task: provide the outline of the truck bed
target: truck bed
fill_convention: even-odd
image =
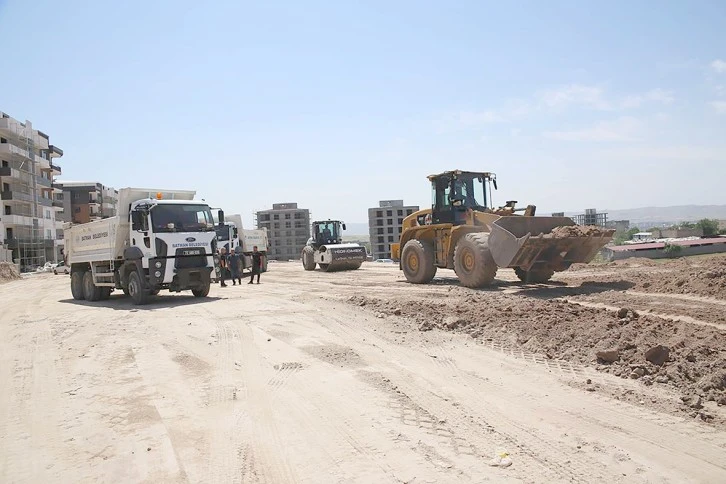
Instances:
[[[120,218],[116,217],[109,218],[72,226],[64,231],[65,247],[65,252],[68,264],[113,260],[122,257],[127,237],[124,235],[128,233],[128,222],[124,223],[125,227],[121,227]]]

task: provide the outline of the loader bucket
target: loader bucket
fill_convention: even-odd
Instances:
[[[520,267],[525,270],[529,270],[536,266],[549,268],[559,271],[566,270],[572,263],[586,263],[591,261],[602,247],[606,245],[613,237],[615,230],[591,226],[578,226],[569,217],[548,217],[504,216],[492,223],[490,227],[489,248],[498,267]]]

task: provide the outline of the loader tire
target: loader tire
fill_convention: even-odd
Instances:
[[[306,271],[314,271],[316,267],[316,264],[314,260],[314,251],[312,247],[307,246],[302,249],[302,260],[303,266]]]
[[[84,272],[75,271],[71,275],[71,291],[72,295],[75,300],[84,300],[85,298],[83,288],[83,282]]]
[[[144,288],[142,282],[141,278],[138,271],[134,270],[129,274],[128,279],[128,288],[129,294],[132,300],[135,305],[143,305],[147,303],[149,294]]]
[[[209,293],[211,285],[210,283],[206,283],[201,287],[193,289],[192,290],[192,294],[196,297],[200,298],[203,297],[207,297]]]
[[[527,271],[518,267],[514,269],[517,276],[522,282],[527,283],[544,283],[550,280],[553,275],[555,271],[550,269],[546,269],[534,270]]]
[[[83,290],[84,298],[88,301],[97,301],[101,299],[101,287],[96,286],[93,281],[93,276],[91,271],[86,271],[83,275]]]
[[[401,253],[401,265],[405,276],[408,281],[415,284],[424,284],[430,282],[434,277],[437,271],[435,260],[434,248],[431,242],[418,240],[410,240],[405,245]]]
[[[471,288],[480,288],[491,284],[495,277],[497,270],[497,266],[491,254],[488,244],[488,233],[470,233],[463,236],[458,242],[455,248],[454,255],[454,270],[463,286]]]

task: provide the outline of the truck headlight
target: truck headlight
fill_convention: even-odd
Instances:
[[[161,273],[160,271],[156,271],[154,275],[155,275],[156,278],[160,278],[161,277]]]
[[[156,261],[155,266],[158,270],[159,269],[163,266],[162,265],[161,261]]]

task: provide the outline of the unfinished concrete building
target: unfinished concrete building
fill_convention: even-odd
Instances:
[[[2,203],[2,211],[0,217],[2,224],[2,242],[5,249],[11,251],[13,260],[19,265],[22,271],[29,271],[50,261],[56,262],[62,258],[61,249],[57,237],[57,229],[61,227],[62,222],[56,220],[56,212],[61,209],[54,201],[54,192],[58,190],[53,185],[54,177],[61,174],[61,169],[55,160],[63,155],[63,151],[49,142],[49,136],[33,128],[31,122],[27,121],[23,123],[0,111],[0,199]]]
[[[407,216],[419,210],[419,206],[405,206],[403,200],[381,200],[378,207],[368,208],[369,232],[372,255],[374,259],[387,259],[391,258],[391,244],[399,241],[402,228],[403,219]]]
[[[267,228],[269,245],[267,257],[271,260],[280,260],[299,259],[302,250],[310,236],[310,213],[309,209],[298,208],[297,203],[278,203],[273,205],[272,209],[256,212],[256,228]]]

